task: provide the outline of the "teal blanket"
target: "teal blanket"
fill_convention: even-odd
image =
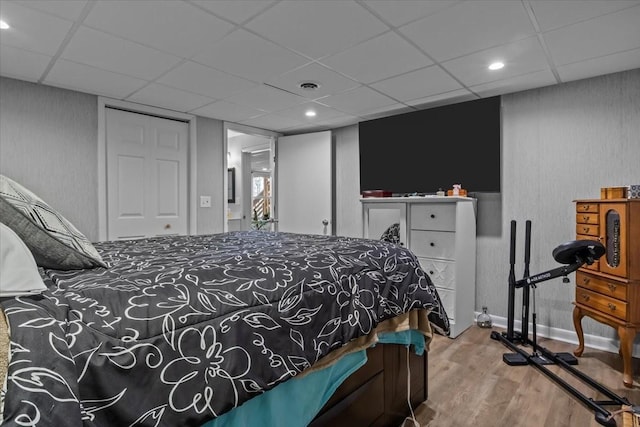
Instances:
[[[268,391],[251,399],[240,406],[206,423],[201,427],[250,427],[254,426],[269,427],[301,427],[309,424],[342,382],[354,372],[367,362],[366,350],[361,350],[345,356],[335,363],[323,369],[311,373],[301,378],[293,378],[280,384]],[[425,349],[425,338],[419,331],[410,330],[406,331],[379,334],[379,343],[403,344],[407,346],[412,345],[416,354],[422,355]]]

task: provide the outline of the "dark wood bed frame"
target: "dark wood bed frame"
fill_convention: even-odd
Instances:
[[[310,425],[312,427],[397,426],[401,425],[406,416],[411,415],[407,402],[407,346],[394,344],[380,344],[367,350],[368,362],[344,381]],[[418,357],[411,349],[409,363],[411,378],[411,403],[414,410],[421,403],[427,400],[428,393],[427,380],[428,371],[427,364],[427,352]]]

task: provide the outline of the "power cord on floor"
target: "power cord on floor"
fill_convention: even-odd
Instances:
[[[410,360],[410,346],[406,346],[406,350],[407,380],[407,402],[411,413],[411,417],[406,417],[404,421],[408,420],[411,421],[414,427],[421,427],[415,417],[411,402],[411,383]]]

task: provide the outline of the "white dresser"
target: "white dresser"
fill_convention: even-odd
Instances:
[[[476,262],[476,199],[464,197],[391,197],[387,198],[361,198],[363,209],[364,238],[379,239],[383,232],[394,223],[400,223],[400,242],[417,256],[422,267],[431,278],[438,291],[451,323],[451,336],[453,339],[474,323]]]

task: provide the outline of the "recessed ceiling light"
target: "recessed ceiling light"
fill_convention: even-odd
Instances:
[[[308,117],[314,117],[316,116],[316,112],[312,110],[308,110],[310,111],[306,111],[305,114]]]
[[[0,29],[9,29],[10,27],[4,20],[0,20]]]
[[[491,63],[488,68],[491,70],[498,70],[503,68],[504,67],[504,63],[499,61],[497,62]]]

